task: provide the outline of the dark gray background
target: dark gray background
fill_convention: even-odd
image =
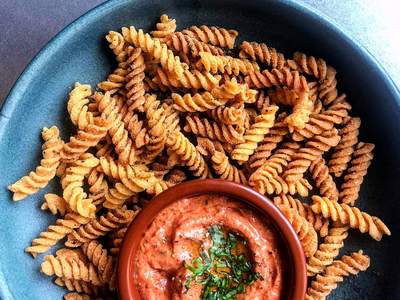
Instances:
[[[98,0],[0,0],[0,104],[4,100],[16,79],[36,53],[58,32],[69,23],[90,9],[104,1]],[[386,69],[396,84],[400,88],[400,36],[398,32],[400,25],[400,18],[398,14],[400,4],[399,0],[297,0],[317,9],[339,25],[344,31],[368,49]]]

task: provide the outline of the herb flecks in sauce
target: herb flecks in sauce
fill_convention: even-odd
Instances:
[[[202,249],[200,252],[200,257],[195,258],[191,264],[185,263],[185,268],[191,271],[192,275],[187,280],[184,288],[189,289],[191,283],[195,282],[204,286],[202,295],[202,299],[207,300],[234,300],[236,295],[245,292],[246,287],[262,277],[252,270],[252,264],[247,251],[246,240],[234,233],[226,231],[220,225],[214,225],[208,230],[212,243],[212,247],[207,250]]]

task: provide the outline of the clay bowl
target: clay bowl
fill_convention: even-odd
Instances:
[[[159,212],[172,203],[181,199],[201,194],[214,193],[222,194],[238,200],[251,206],[261,214],[270,220],[280,234],[282,242],[282,251],[286,251],[286,283],[284,299],[293,300],[303,299],[305,293],[307,280],[305,260],[302,248],[299,240],[291,225],[274,205],[273,203],[262,195],[243,185],[223,180],[213,179],[206,179],[204,180],[194,180],[177,185],[163,192],[150,201],[136,217],[128,229],[121,247],[118,266],[118,289],[121,300],[135,300],[140,299],[136,286],[133,275],[135,271],[134,260],[141,240],[145,232]]]

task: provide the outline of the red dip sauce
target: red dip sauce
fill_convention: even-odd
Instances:
[[[189,300],[205,299],[205,293],[216,292],[215,288],[207,288],[205,273],[201,276],[195,278],[192,267],[204,268],[202,262],[206,262],[215,247],[216,240],[211,229],[219,229],[223,240],[230,237],[235,239],[235,247],[228,253],[233,253],[238,256],[231,255],[235,259],[240,258],[250,265],[252,276],[257,274],[253,281],[248,281],[240,293],[235,294],[232,299],[247,300],[274,300],[281,299],[284,281],[284,259],[280,244],[280,237],[271,223],[257,213],[250,207],[236,200],[217,194],[206,194],[180,200],[167,207],[159,213],[149,227],[141,241],[135,260],[135,281],[142,299],[148,300],[191,299]],[[212,266],[207,273],[218,277],[225,273],[227,278],[231,278],[230,267],[222,267],[222,272],[219,263]],[[206,259],[200,260],[205,255]]]

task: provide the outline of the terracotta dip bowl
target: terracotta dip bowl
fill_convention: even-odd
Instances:
[[[210,194],[220,194],[239,201],[251,207],[261,215],[270,220],[281,238],[282,251],[284,251],[285,265],[284,289],[282,299],[293,300],[300,300],[304,298],[307,280],[305,259],[301,245],[297,235],[290,224],[270,200],[248,187],[228,181],[216,179],[205,179],[189,181],[175,186],[163,192],[150,201],[136,217],[128,229],[121,247],[118,265],[118,289],[121,300],[137,300],[141,298],[137,289],[134,276],[135,272],[135,258],[142,238],[156,216],[166,207],[179,200],[199,195]]]

